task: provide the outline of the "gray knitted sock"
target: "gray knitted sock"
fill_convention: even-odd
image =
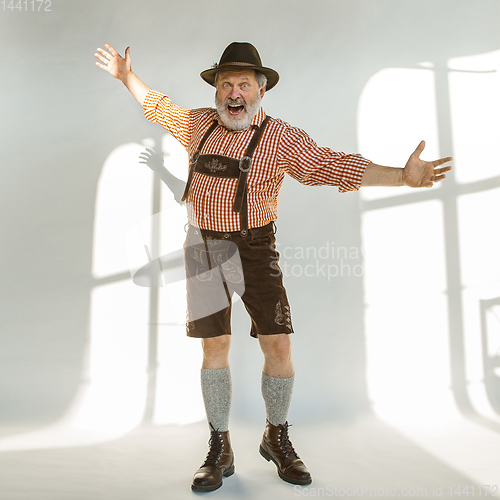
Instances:
[[[208,422],[211,423],[215,430],[223,432],[228,430],[229,415],[231,402],[232,388],[230,372],[230,367],[219,369],[201,369],[201,381],[202,393]]]
[[[281,424],[285,424],[292,397],[294,375],[288,378],[272,377],[263,372],[262,373],[262,380],[261,387],[266,409],[267,418],[271,424],[277,426]]]

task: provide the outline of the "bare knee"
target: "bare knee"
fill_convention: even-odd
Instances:
[[[259,342],[265,358],[270,360],[274,360],[282,363],[291,360],[291,343],[289,334],[279,334],[275,335],[266,335],[268,336],[259,335]]]
[[[203,357],[203,368],[209,368],[213,369],[222,368],[229,366],[228,358],[231,340],[230,335],[222,335],[217,337],[202,339]]]

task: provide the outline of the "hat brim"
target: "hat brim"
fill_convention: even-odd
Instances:
[[[270,90],[278,83],[279,79],[279,74],[274,70],[270,68],[263,67],[257,66],[249,66],[231,65],[227,65],[222,67],[208,69],[200,73],[201,78],[209,84],[214,87],[216,86],[215,81],[215,76],[217,72],[227,69],[229,70],[234,69],[232,70],[247,69],[245,70],[252,69],[258,71],[262,73],[266,76],[267,80],[266,91]]]

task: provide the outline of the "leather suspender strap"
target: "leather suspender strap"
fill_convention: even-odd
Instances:
[[[260,127],[256,130],[252,137],[245,154],[241,159],[239,163],[240,174],[239,177],[233,207],[234,212],[238,213],[242,211],[244,205],[246,208],[247,183],[247,177],[252,165],[252,157],[261,136],[271,116],[266,116]],[[242,220],[242,229],[247,229],[247,224],[244,226]],[[241,214],[242,218],[245,214]],[[246,213],[244,217],[248,217]]]
[[[236,163],[234,164],[228,163],[227,175],[223,176],[235,178],[238,174],[238,180],[233,208],[234,212],[240,213],[240,229],[242,236],[246,236],[248,229],[247,181],[247,178],[252,166],[252,157],[264,130],[271,116],[266,116],[261,125],[253,134],[244,156],[239,161],[228,158],[227,160]],[[197,168],[198,159],[205,142],[218,125],[218,121],[214,121],[203,137],[190,163],[190,169],[185,189],[181,201],[186,201],[194,173]],[[208,158],[218,157],[218,155],[208,155]],[[199,168],[202,169],[207,166],[200,165]],[[225,170],[227,165],[221,165]]]
[[[190,168],[187,181],[183,195],[180,201],[185,201],[187,198],[190,186],[193,176],[198,158],[203,147],[206,141],[210,135],[218,125],[218,121],[215,120],[206,132],[200,142],[197,150],[193,156],[193,158],[190,164]]]
[[[240,230],[241,236],[245,237],[247,235],[248,231],[248,211],[247,194],[247,190],[246,188],[243,195],[242,204],[242,208],[240,212]]]

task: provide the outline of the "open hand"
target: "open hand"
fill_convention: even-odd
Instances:
[[[96,62],[96,65],[105,70],[115,78],[121,81],[124,79],[131,70],[131,66],[130,47],[127,47],[125,53],[125,59],[112,47],[108,43],[104,46],[110,51],[108,52],[100,48],[96,48],[99,53],[95,53],[95,57],[100,60],[103,64]]]
[[[452,157],[443,158],[430,162],[423,161],[419,157],[425,146],[425,141],[421,141],[414,152],[411,155],[403,170],[403,181],[404,185],[412,187],[432,187],[434,183],[442,180],[446,177],[445,172],[449,171],[453,167],[449,166],[438,168],[441,165],[452,160]]]
[[[153,171],[160,172],[164,169],[164,164],[162,155],[155,154],[154,150],[150,149],[151,148],[146,148],[146,150],[141,152],[139,156],[140,161],[138,162],[140,163],[148,165]]]
[[[185,189],[186,183],[172,174],[164,165],[164,161],[163,154],[159,153],[155,153],[153,149],[147,148],[139,154],[140,163],[148,165],[154,173],[159,174],[161,179],[172,192],[176,201],[181,205],[184,205],[182,198]]]

